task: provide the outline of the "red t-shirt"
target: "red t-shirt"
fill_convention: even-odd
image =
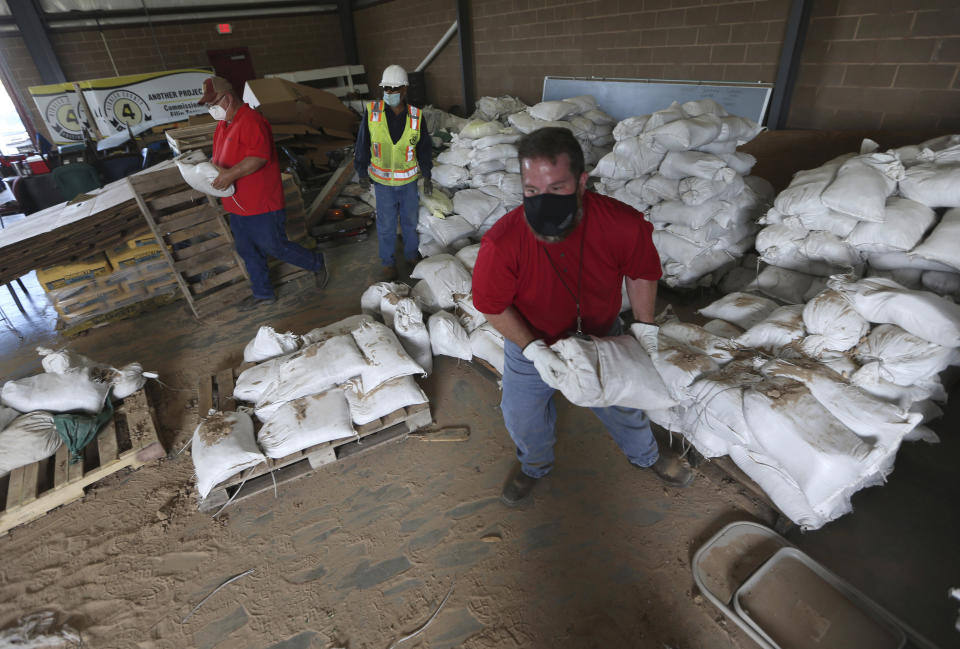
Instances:
[[[576,300],[571,294],[577,295],[581,240],[586,235],[583,248],[581,311],[584,333],[603,336],[608,333],[620,311],[622,278],[657,280],[661,277],[660,259],[652,241],[652,225],[645,220],[642,213],[616,200],[587,191],[583,198],[584,218],[575,231],[561,242],[547,243],[537,240],[526,222],[522,206],[508,213],[483,237],[473,276],[473,297],[475,308],[484,313],[499,314],[512,304],[532,327],[534,335],[550,344],[576,329]]]
[[[236,112],[231,123],[224,120],[217,123],[213,138],[213,162],[228,169],[249,156],[266,159],[267,163],[257,171],[235,181],[235,194],[222,199],[223,208],[230,213],[242,215],[254,215],[283,209],[285,205],[279,164],[270,126],[266,119],[244,103]]]

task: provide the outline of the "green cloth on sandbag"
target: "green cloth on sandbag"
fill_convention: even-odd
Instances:
[[[58,433],[63,442],[68,448],[70,452],[69,464],[75,464],[83,459],[83,450],[96,436],[106,423],[112,420],[114,412],[111,397],[112,391],[107,396],[103,409],[95,416],[75,414],[58,414],[54,416],[54,422]]]

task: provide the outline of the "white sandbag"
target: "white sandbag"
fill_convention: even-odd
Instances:
[[[855,248],[841,239],[833,233],[824,231],[812,231],[798,245],[798,252],[803,258],[839,268],[850,268],[855,267],[862,262],[862,258]]]
[[[657,338],[657,349],[651,355],[651,359],[667,390],[672,398],[681,403],[688,403],[691,397],[687,389],[696,379],[710,372],[717,370],[719,366],[716,360],[710,356],[702,353],[660,332]]]
[[[753,237],[749,236],[737,243],[728,250],[720,248],[713,248],[705,249],[687,265],[675,262],[668,262],[663,265],[664,280],[670,287],[688,287],[696,285],[708,286],[713,282],[708,275],[725,267],[735,262],[737,256],[750,247]]]
[[[577,96],[566,98],[563,101],[574,104],[577,108],[578,112],[582,113],[596,108],[598,104],[596,99],[591,95],[580,95]]]
[[[291,332],[281,333],[276,332],[272,326],[265,325],[260,327],[255,337],[247,343],[244,349],[244,362],[260,362],[278,356],[289,354],[299,349],[301,343],[300,337]]]
[[[899,191],[902,196],[932,207],[960,207],[960,164],[940,165],[932,163],[916,164],[906,170],[904,179],[899,183]]]
[[[480,250],[480,244],[473,244],[460,249],[455,255],[458,260],[463,264],[466,269],[472,273]]]
[[[698,151],[714,154],[719,156],[736,152],[738,144],[736,140],[730,140],[726,141],[716,141],[705,144],[697,148]]]
[[[370,392],[383,383],[398,377],[416,374],[423,375],[425,370],[411,358],[404,349],[393,331],[384,325],[375,323],[365,323],[356,329],[351,334],[365,361],[360,375],[363,392]]]
[[[111,395],[114,400],[123,399],[128,397],[140,390],[145,386],[147,378],[157,378],[156,373],[144,371],[140,363],[134,362],[112,371],[109,381],[111,388]]]
[[[349,413],[355,425],[361,426],[377,420],[403,408],[428,402],[427,398],[412,376],[402,376],[384,383],[374,390],[365,393],[361,391],[361,383],[355,379],[350,381],[343,387],[349,407]]]
[[[960,296],[960,273],[952,273],[937,271],[926,271],[922,273],[921,280],[923,287],[939,295],[943,295]]]
[[[721,319],[713,319],[703,324],[703,329],[709,333],[724,339],[730,339],[735,338],[744,332],[742,328],[738,326]]]
[[[577,113],[582,112],[578,104],[561,100],[555,101],[546,101],[535,104],[528,109],[528,113],[535,119],[547,121],[556,121]]]
[[[578,140],[585,139],[589,140],[597,131],[597,126],[590,120],[580,115],[576,115],[566,119],[571,125],[574,135]]]
[[[276,374],[256,404],[256,415],[263,422],[268,421],[282,404],[308,395],[321,393],[338,385],[350,378],[364,374],[368,369],[368,364],[351,335],[340,335],[321,342],[312,344],[289,356],[276,366]],[[363,322],[358,329],[372,325]]]
[[[473,147],[460,143],[440,153],[437,157],[437,163],[444,165],[452,165],[462,167],[468,166],[473,159],[473,155],[474,151]]]
[[[845,351],[854,347],[869,329],[869,324],[853,307],[842,294],[831,288],[820,293],[805,305],[803,311],[803,322],[808,333],[812,334],[803,344],[804,353],[818,358],[824,350]]]
[[[686,265],[690,264],[695,257],[703,252],[703,247],[687,240],[667,230],[655,230],[652,234],[653,242],[663,262],[670,260]],[[653,222],[658,222],[655,218]]]
[[[470,336],[454,315],[446,311],[438,311],[429,317],[427,323],[431,348],[433,355],[444,355],[469,361],[472,357]]]
[[[773,312],[778,306],[775,302],[767,298],[746,293],[739,292],[727,295],[698,311],[700,315],[709,318],[717,318],[733,324],[742,328],[747,329],[760,322]]]
[[[507,95],[503,95],[498,97],[486,96],[477,100],[476,106],[478,115],[487,120],[497,120],[510,114],[525,110],[528,106],[519,99],[515,97]]]
[[[804,337],[803,313],[804,305],[790,305],[778,307],[762,321],[752,326],[743,334],[736,338],[734,342],[741,347],[759,349],[775,355],[780,353],[784,348]]]
[[[732,461],[758,485],[784,515],[804,530],[814,530],[822,527],[825,523],[851,511],[850,503],[841,499],[839,503],[828,511],[820,513],[815,512],[799,485],[790,476],[787,469],[771,457],[763,453],[755,447],[746,448],[738,445],[730,446],[729,454]]]
[[[429,314],[435,313],[442,310],[439,300],[428,283],[424,281],[419,281],[412,290],[410,296],[422,311]]]
[[[920,412],[929,411],[928,407],[922,406],[916,409],[914,405],[927,401],[934,401],[942,403],[947,402],[947,394],[938,377],[921,381],[907,386],[897,384],[882,377],[884,373],[879,362],[870,362],[856,370],[849,378],[850,383],[859,387],[870,394],[880,399],[894,404],[905,410]]]
[[[15,469],[31,464],[55,454],[62,442],[54,423],[54,416],[48,412],[36,411],[17,416],[0,427],[0,477],[6,475]]]
[[[748,176],[755,165],[757,161],[755,157],[749,154],[742,152],[733,152],[735,153],[721,154],[719,157],[725,161],[729,167],[742,176]]]
[[[474,120],[467,123],[461,130],[459,134],[462,139],[478,139],[499,133],[503,126],[499,121],[492,121]]]
[[[866,257],[872,271],[894,271],[909,270],[919,274],[925,271],[956,272],[953,267],[936,261],[930,260],[904,252],[889,252],[887,253],[867,253]]]
[[[823,207],[822,211],[803,212],[797,215],[784,216],[781,222],[791,225],[796,225],[806,230],[823,230],[842,238],[849,236],[858,225],[869,223],[827,208]]]
[[[859,436],[877,446],[885,446],[888,450],[895,451],[905,435],[920,423],[922,416],[876,398],[844,380],[837,374],[814,362],[778,360],[769,361],[762,369],[764,373],[792,379],[803,383],[817,401],[842,423]]]
[[[316,328],[306,333],[302,337],[302,342],[304,346],[315,343],[324,341],[335,336],[348,334],[363,322],[372,322],[373,318],[369,315],[365,313],[364,314],[352,315],[340,320],[325,326]],[[387,289],[392,292],[401,292],[398,294],[405,294],[404,291],[409,289],[406,284],[396,284],[384,283],[380,290]],[[379,299],[376,304],[379,309]]]
[[[774,266],[767,266],[757,275],[755,280],[746,287],[746,291],[757,291],[769,297],[791,304],[799,304],[804,302],[804,296],[811,286],[814,280],[814,276],[787,269]]]
[[[644,138],[652,148],[663,151],[684,151],[705,145],[717,139],[720,134],[721,128],[720,118],[711,114],[704,114],[697,117],[673,121],[644,132]]]
[[[688,389],[691,399],[683,414],[682,427],[684,434],[704,457],[717,457],[729,454],[731,445],[748,445],[753,441],[743,415],[743,386],[758,381],[757,374],[753,371],[749,361],[738,361],[730,364],[693,382]]]
[[[860,364],[876,363],[880,378],[902,386],[908,386],[930,379],[949,366],[960,363],[960,350],[939,345],[915,336],[892,324],[884,324],[874,327],[870,333],[856,348],[855,357]]]
[[[913,250],[921,240],[926,232],[936,220],[936,214],[931,208],[912,200],[895,196],[887,199],[884,221],[879,223],[863,221],[846,237],[846,242],[864,252],[879,253]],[[954,218],[956,222],[954,229],[944,240],[952,239],[952,244],[948,246],[949,250],[943,255],[935,240],[939,230],[947,221],[947,215],[926,241],[933,242],[929,249],[923,249],[926,243],[920,246],[921,250],[914,250],[913,254],[950,264],[951,257],[955,264],[960,264],[960,255],[956,251],[957,236],[960,232],[960,210]]]
[[[287,357],[277,357],[250,367],[240,373],[235,382],[233,395],[234,400],[253,403],[259,402],[262,398],[265,391],[277,376],[278,369]]]
[[[895,324],[916,336],[947,347],[960,347],[960,306],[946,299],[926,291],[914,291],[906,289],[894,281],[882,278],[867,278],[854,283],[842,277],[834,277],[828,284],[843,295],[860,314],[870,322]]]
[[[619,141],[638,136],[644,129],[646,123],[649,119],[649,115],[637,116],[627,118],[617,123],[613,130],[614,140]]]
[[[476,308],[473,303],[472,293],[466,296],[457,296],[456,302],[457,308],[457,313],[460,322],[464,328],[468,333],[472,333],[476,328],[487,322],[485,315]]]
[[[230,477],[262,462],[266,459],[257,446],[252,418],[244,412],[216,412],[206,417],[194,433],[191,449],[197,483],[197,490],[201,499],[205,498],[214,487]]]
[[[56,350],[38,345],[35,349],[41,358],[41,362],[44,372],[61,374],[66,372],[73,368],[100,367],[106,367],[98,363],[83,355],[66,348]]]
[[[725,117],[730,114],[718,103],[714,100],[709,98],[703,98],[705,99],[693,100],[683,103],[681,107],[684,113],[690,117],[697,117],[701,115],[714,115],[720,117]]]
[[[433,182],[443,187],[450,188],[456,188],[464,185],[469,181],[470,173],[465,167],[451,164],[440,164],[433,167],[431,174],[431,178]]]
[[[597,108],[591,108],[582,113],[582,116],[588,119],[598,126],[612,126],[617,123],[615,119],[605,112]]]
[[[940,222],[923,242],[912,250],[909,255],[942,263],[960,271],[960,209],[956,208],[947,211]]]
[[[653,172],[662,162],[665,156],[665,152],[652,149],[642,136],[617,141],[613,148],[613,152],[629,161],[629,163],[636,171],[635,177]],[[602,175],[598,172],[594,175]]]
[[[512,144],[500,144],[477,150],[476,150],[471,164],[471,168],[482,163],[494,160],[500,160],[517,156],[517,147]]]
[[[214,189],[212,183],[218,176],[220,172],[213,164],[208,161],[203,151],[199,150],[192,150],[177,156],[174,160],[185,182],[194,189],[202,193],[218,197],[228,197],[234,194],[235,188],[233,184],[222,190]]]
[[[497,145],[504,144],[514,144],[522,138],[522,134],[514,131],[510,129],[512,132],[493,135],[478,139],[473,142],[473,149],[478,151],[484,149]],[[514,148],[514,154],[516,152]]]
[[[0,405],[0,432],[11,422],[22,414],[20,412],[8,407]]]
[[[646,178],[643,182],[639,191],[635,190],[631,190],[642,199],[652,205],[664,200],[671,200],[675,201],[681,199],[679,187],[680,180],[667,178],[659,173],[655,173]]]
[[[757,278],[756,263],[753,268],[748,267],[741,265],[732,266],[722,273],[718,273],[718,277],[719,281],[715,283],[720,294],[727,294],[740,291],[749,292],[748,287]]]
[[[649,131],[671,122],[689,117],[684,113],[680,104],[674,101],[670,106],[650,114],[644,126],[644,131]]]
[[[500,201],[477,189],[464,189],[455,193],[453,199],[455,212],[475,228],[480,226],[490,215],[493,211],[500,207]]]
[[[795,173],[789,186],[778,194],[774,202],[774,206],[781,214],[790,215],[806,212],[821,212],[824,208],[821,198],[821,194],[834,180],[840,167],[848,160],[852,158],[854,154],[844,154],[816,168]]]
[[[473,356],[482,359],[491,365],[502,375],[504,370],[504,337],[487,322],[473,331],[470,335],[470,343]]]
[[[724,141],[735,140],[739,145],[743,145],[755,138],[764,128],[754,121],[744,117],[736,116],[726,116],[720,118],[721,124],[721,131],[717,138],[720,141]]]
[[[694,206],[700,205],[710,200],[732,198],[744,190],[744,182],[740,176],[735,176],[731,183],[720,180],[710,180],[694,177],[688,177],[677,181],[680,200],[687,205]]]
[[[446,309],[452,309],[455,305],[454,295],[465,295],[471,293],[472,276],[458,259],[448,254],[441,254],[429,257],[418,263],[411,274],[411,278],[424,280],[429,283],[442,307]]]
[[[589,407],[603,403],[603,388],[600,381],[598,351],[594,339],[585,340],[575,337],[569,337],[558,340],[550,347],[565,366],[565,371],[557,375],[541,375],[542,380],[550,387],[559,390],[570,402],[580,406]]]
[[[730,361],[737,347],[732,341],[725,337],[718,336],[695,324],[683,322],[676,318],[671,318],[660,324],[660,333],[689,347],[699,353],[707,355],[720,362]]]
[[[649,149],[636,147],[636,138],[620,141],[612,151],[600,159],[591,175],[618,180],[629,180],[639,177],[656,169],[662,159],[663,154],[653,152]]]
[[[453,247],[457,242],[476,233],[476,227],[460,215],[453,214],[445,218],[439,219],[429,215],[427,218],[427,227],[436,240],[444,247]]]
[[[821,202],[829,208],[865,221],[883,222],[886,200],[897,189],[897,176],[903,174],[903,166],[890,154],[873,154],[866,156],[858,156],[847,161],[840,167],[834,180],[822,193]]]
[[[429,334],[420,309],[412,298],[402,298],[397,302],[394,323],[394,328],[401,343],[405,350],[416,363],[421,366],[427,375],[432,374],[433,362]]]
[[[680,201],[669,200],[660,202],[651,206],[647,214],[650,221],[657,225],[675,224],[685,226],[693,230],[697,230],[707,225],[712,220],[724,228],[732,223],[739,223],[743,221],[743,211],[734,203],[722,200],[712,200],[700,205],[688,205]]]
[[[361,310],[363,314],[370,315],[378,315],[380,312],[380,305],[382,297],[388,293],[393,293],[401,297],[409,296],[410,287],[404,283],[382,282],[377,282],[366,289],[361,296]]]
[[[268,422],[258,432],[257,439],[266,456],[272,458],[281,458],[322,443],[352,437],[356,435],[351,422],[351,412],[342,388],[335,388],[320,394],[308,395],[286,403],[279,407]]]
[[[394,327],[395,315],[399,301],[402,299],[410,299],[408,298],[402,298],[394,293],[388,292],[381,297],[380,308],[379,310],[383,321],[386,326],[392,328]]]
[[[0,403],[18,411],[27,413],[40,410],[55,413],[78,412],[88,414],[95,414],[101,411],[110,387],[109,383],[99,381],[92,379],[90,368],[73,368],[62,374],[46,373],[6,382],[0,391]]]
[[[667,153],[659,167],[659,173],[669,179],[680,179],[691,176],[711,180],[719,180],[725,182],[733,182],[736,172],[729,168],[724,160],[712,154],[695,151],[672,151]]]
[[[487,174],[499,171],[502,171],[506,169],[506,162],[512,158],[508,158],[506,159],[493,159],[480,162],[473,162],[469,168],[469,172],[474,175],[479,174]]]

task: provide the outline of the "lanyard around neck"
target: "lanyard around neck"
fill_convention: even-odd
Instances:
[[[584,247],[586,237],[585,218],[582,218],[580,225],[584,227],[581,235],[580,252],[578,266],[577,290],[576,294],[570,289],[549,253],[548,249],[544,245],[544,251],[552,268],[563,286],[574,300],[576,307],[576,336],[583,336],[582,326],[581,303],[583,271]]]

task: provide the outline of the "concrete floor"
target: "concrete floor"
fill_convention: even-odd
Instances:
[[[631,469],[590,413],[561,401],[557,467],[529,507],[507,511],[495,498],[512,460],[512,448],[499,416],[497,386],[468,366],[444,357],[425,386],[438,425],[469,425],[472,439],[466,444],[427,444],[410,440],[289,484],[280,495],[285,499],[315,499],[310,512],[273,516],[274,497],[262,495],[235,505],[218,546],[242,554],[245,546],[256,547],[262,558],[297,585],[322,578],[332,595],[324,604],[340,623],[283,628],[298,647],[386,646],[357,637],[361,618],[390,637],[399,629],[414,629],[428,603],[409,598],[420,589],[442,595],[451,581],[459,585],[450,607],[426,635],[407,646],[574,647],[752,647],[751,642],[697,595],[689,574],[689,561],[698,546],[728,521],[748,519],[772,524],[771,512],[707,466],[688,491],[665,491],[653,478]],[[199,376],[239,364],[243,346],[263,323],[299,332],[359,312],[359,293],[377,278],[376,246],[373,240],[331,251],[332,283],[321,295],[305,280],[281,287],[278,305],[246,315],[230,309],[200,324],[181,302],[65,341],[55,334],[50,308],[34,280],[25,278],[31,297],[26,314],[17,313],[4,288],[0,289],[0,309],[9,318],[0,328],[0,376],[13,379],[40,371],[34,345],[66,346],[115,365],[135,360],[160,373],[164,386],[150,388],[159,403],[161,435],[169,448],[178,448],[190,437],[195,419],[194,389]],[[813,533],[792,532],[788,538],[944,648],[958,645],[952,626],[957,607],[946,599],[947,587],[960,585],[955,545],[960,523],[952,458],[957,456],[955,403],[934,427],[944,440],[941,445],[906,444],[887,486],[865,490],[854,497],[855,512]],[[183,637],[200,646],[263,647],[284,637],[246,619],[256,617],[250,604],[241,602],[238,614],[232,607],[198,615]],[[332,518],[350,534],[349,543],[326,547],[323,566],[294,564],[286,551],[255,541],[271,534],[290,539],[298,551],[306,535],[320,531]],[[189,482],[189,460],[182,459],[136,472],[132,484],[157,471],[169,471],[169,482]],[[192,601],[219,577],[214,572],[173,597],[173,603]],[[49,515],[44,527],[83,518],[84,501]],[[5,561],[31,550],[13,536],[0,542]],[[684,312],[711,296],[662,296]],[[498,533],[504,542],[493,546],[476,539]],[[187,511],[183,528],[189,530],[198,515]],[[0,625],[14,612],[0,604]],[[15,586],[11,572],[0,585]]]

